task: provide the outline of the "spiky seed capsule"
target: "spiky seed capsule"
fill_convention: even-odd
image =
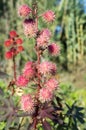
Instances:
[[[51,100],[53,96],[52,92],[48,91],[50,90],[46,88],[42,88],[41,90],[40,88],[39,96],[39,100],[43,103],[47,101],[47,102]]]
[[[28,85],[29,80],[28,80],[22,75],[18,77],[16,83],[17,86],[22,87],[26,87],[27,83]]]
[[[49,45],[48,48],[49,53],[53,56],[59,55],[60,51],[60,46],[55,43],[53,43]]]
[[[34,102],[30,94],[26,95],[23,95],[21,98],[21,109],[24,111],[26,111],[31,114],[34,110]]]
[[[42,17],[43,17],[43,18],[46,22],[50,22],[54,21],[55,17],[55,15],[53,11],[51,10],[49,10],[45,12]]]
[[[18,9],[18,13],[20,17],[25,17],[30,14],[32,10],[31,9],[28,5],[24,4],[26,5],[21,5]]]

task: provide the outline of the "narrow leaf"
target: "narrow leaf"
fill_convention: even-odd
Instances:
[[[45,119],[42,124],[43,124],[43,126],[44,130],[52,130],[51,126]]]

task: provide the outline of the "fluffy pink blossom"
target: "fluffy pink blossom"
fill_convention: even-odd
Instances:
[[[50,22],[54,21],[55,17],[55,15],[53,11],[49,10],[47,11],[43,14],[43,18],[46,22]]]
[[[33,62],[30,62],[30,61],[26,63],[24,68],[23,71],[23,76],[29,79],[33,77],[34,77],[35,72],[34,71]]]
[[[26,87],[26,85],[27,85],[29,81],[22,75],[20,76],[19,76],[16,82],[16,85],[20,87]]]
[[[42,35],[45,37],[50,38],[51,34],[50,30],[46,28],[47,29],[43,29],[41,32],[41,36]]]
[[[49,41],[51,34],[50,30],[46,29],[43,29],[40,33],[39,37],[37,39],[37,45],[40,47],[44,47],[48,46]]]
[[[35,22],[31,19],[25,19],[24,24],[23,22],[24,34],[27,36],[32,37],[36,36],[36,35],[37,30]]]
[[[34,78],[34,69],[32,68],[28,69],[27,69],[23,71],[23,75],[28,79],[32,78],[33,76]]]
[[[60,52],[60,46],[55,43],[52,43],[52,44],[48,46],[48,50],[51,55],[54,56],[58,55]]]
[[[42,74],[47,75],[45,74],[50,73],[55,74],[56,70],[56,64],[55,64],[51,62],[45,61],[46,62],[42,62],[38,67],[39,72]]]
[[[39,100],[44,103],[46,101],[50,101],[51,100],[53,96],[52,92],[48,91],[50,90],[46,88],[42,88],[41,90],[40,88],[39,96]]]
[[[27,111],[28,113],[32,113],[34,110],[34,102],[30,94],[26,95],[23,95],[21,98],[21,108],[23,111]]]
[[[33,62],[31,61],[29,61],[25,64],[24,69],[24,70],[32,68],[33,64]]]
[[[55,90],[58,86],[58,81],[56,79],[52,78],[48,80],[45,85],[48,90],[49,88],[49,92],[50,90],[51,92]]]
[[[50,66],[51,67],[50,72],[51,74],[55,74],[57,69],[57,68],[55,63],[51,63]]]
[[[18,12],[19,16],[25,17],[31,13],[31,9],[28,5],[24,4],[26,5],[22,5],[18,8]]]

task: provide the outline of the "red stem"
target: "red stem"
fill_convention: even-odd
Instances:
[[[35,96],[36,96],[37,100],[37,107],[38,107],[35,114],[37,114],[33,117],[34,119],[33,120],[34,124],[34,128],[35,130],[38,122],[37,115],[38,117],[39,107],[39,102],[38,98],[39,92],[41,88],[40,82],[41,80],[41,76],[39,72],[38,71],[37,69],[37,79],[38,77],[37,86],[38,84],[37,88],[37,92]],[[38,32],[38,10],[37,1],[35,0],[33,0],[32,7],[33,8],[32,15],[35,22],[36,28]],[[41,55],[40,50],[35,43],[35,48],[37,56],[37,66],[40,64],[41,60]],[[35,41],[37,38],[36,36]]]
[[[15,55],[13,58],[13,65],[14,77],[15,82],[16,80],[16,66]]]

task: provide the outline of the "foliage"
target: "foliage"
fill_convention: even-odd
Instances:
[[[73,0],[67,1],[69,0],[64,1],[66,0],[61,0],[57,6],[59,8],[56,8],[57,12],[58,12],[57,17],[57,26],[55,34],[55,39],[59,41],[61,43],[63,50],[62,49],[62,54],[60,60],[63,64],[63,65],[66,69],[69,68],[70,70],[70,65],[73,64],[74,66],[79,63],[80,63],[82,59],[83,60],[85,53],[85,38],[86,40],[85,31],[85,26],[86,22],[85,19],[86,15],[84,11],[84,0],[82,0],[82,3],[80,0],[76,0],[72,1]],[[62,56],[63,54],[64,58]]]
[[[83,129],[84,130],[86,126],[85,124],[86,124],[86,123],[83,124],[84,123],[79,123],[79,121],[74,122],[74,120],[78,119],[77,118],[77,116],[74,117],[74,119],[72,119],[71,114],[73,111],[78,113],[78,110],[81,110],[81,114],[82,112],[81,117],[79,113],[78,116],[80,116],[80,120],[84,121],[83,120],[86,122],[86,115],[83,116],[83,114],[84,114],[86,110],[84,109],[83,109],[86,105],[86,99],[85,97],[86,93],[84,89],[80,90],[81,89],[74,89],[76,88],[71,85],[72,84],[67,84],[61,83],[59,93],[58,92],[59,96],[59,100],[61,98],[60,102],[62,102],[62,103],[64,107],[63,107],[64,109],[62,111],[63,115],[65,115],[65,119],[63,116],[63,119],[61,114],[61,116],[60,123],[64,122],[63,121],[64,118],[65,124],[63,125],[58,125],[57,121],[58,123],[58,121],[54,119],[54,123],[57,125],[54,125],[52,121],[48,119],[47,118],[48,123],[50,123],[51,124],[53,129],[55,130],[56,128],[56,130],[63,129],[61,130],[65,129],[65,130],[69,127],[67,126],[70,125],[69,129],[70,128],[71,128],[71,130],[73,129],[74,130],[73,128],[70,127],[75,127],[77,126],[79,129]],[[11,128],[15,128],[17,130],[18,120],[20,118],[17,118],[17,121],[16,119],[14,124],[12,124]],[[4,87],[5,95],[6,98],[6,86],[2,80],[0,83],[0,87],[1,85],[3,89]],[[0,125],[1,123],[0,128],[0,130],[2,130],[6,127],[6,123],[5,122],[1,122]],[[25,124],[26,120],[25,116],[22,123],[22,129],[26,129],[24,128],[28,126],[26,125]],[[40,124],[39,123],[38,128],[40,130],[42,130],[42,125]],[[57,103],[56,99],[55,98],[53,103],[56,105]],[[69,119],[71,116],[71,123],[69,124]],[[17,104],[18,99],[14,101],[16,101]],[[74,102],[75,99],[78,102]],[[60,109],[58,112],[57,110],[57,115],[59,111],[60,113]],[[76,126],[75,126],[74,125],[75,122],[76,124]],[[1,89],[0,94],[1,92],[3,93]],[[19,123],[21,121],[20,119]],[[11,98],[13,98],[12,96]],[[15,97],[14,98],[15,100]],[[7,98],[6,99],[7,101]]]

